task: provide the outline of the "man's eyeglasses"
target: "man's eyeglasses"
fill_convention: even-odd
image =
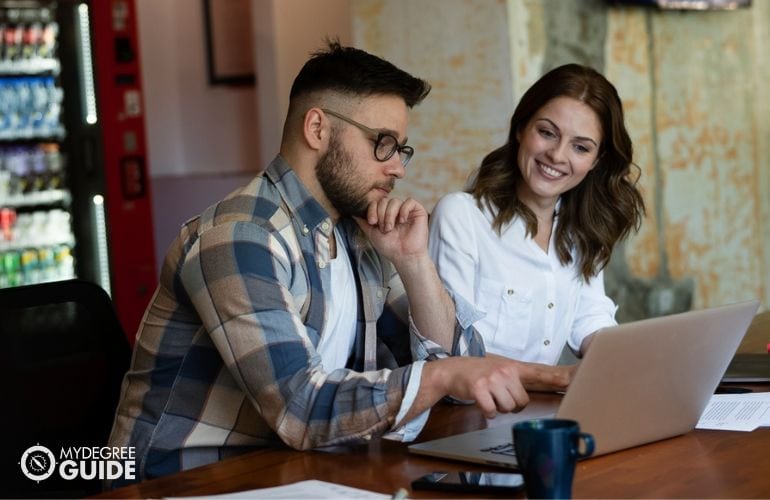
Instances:
[[[392,135],[375,130],[355,121],[350,118],[336,112],[327,109],[321,108],[323,112],[340,119],[356,127],[370,135],[374,143],[374,155],[376,159],[381,162],[388,161],[397,151],[402,165],[406,166],[414,153],[414,149],[410,146],[404,145],[399,145],[397,138]]]

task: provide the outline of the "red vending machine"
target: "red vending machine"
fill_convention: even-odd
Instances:
[[[133,343],[136,329],[156,284],[151,196],[149,185],[140,64],[134,0],[0,0],[0,288],[75,277],[97,283],[110,293],[129,340]]]

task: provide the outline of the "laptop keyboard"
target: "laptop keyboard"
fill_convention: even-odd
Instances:
[[[512,442],[508,442],[503,444],[490,447],[479,450],[483,452],[488,452],[496,454],[514,457],[515,455],[515,448]]]

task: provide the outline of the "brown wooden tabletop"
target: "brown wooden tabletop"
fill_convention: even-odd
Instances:
[[[685,435],[578,462],[573,489],[574,498],[770,498],[770,428],[761,428],[752,432],[714,431],[695,430]],[[300,452],[288,449],[263,449],[195,469],[106,492],[100,498],[151,498],[219,494],[281,485],[309,479],[316,479],[391,495],[401,488],[407,489],[410,498],[470,498],[475,495],[412,490],[410,485],[413,480],[432,471],[490,470],[489,466],[477,466],[460,462],[419,456],[409,453],[406,444],[387,440],[377,440],[367,445],[334,448],[329,450]],[[472,406],[456,406],[441,403],[434,408],[427,425],[420,437],[421,441],[486,427],[489,422]],[[536,416],[558,405],[559,396],[548,394],[532,394],[532,402],[522,415],[497,417],[489,425],[503,425],[526,416]],[[754,386],[756,391],[769,391],[770,386]]]

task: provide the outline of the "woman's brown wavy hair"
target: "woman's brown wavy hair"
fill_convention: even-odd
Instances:
[[[632,162],[633,146],[624,124],[622,104],[615,88],[605,77],[592,68],[576,64],[567,64],[549,71],[524,93],[513,114],[507,143],[485,156],[468,190],[474,197],[480,207],[486,206],[494,213],[493,227],[500,234],[504,225],[518,215],[524,220],[529,236],[537,235],[537,221],[535,215],[517,196],[518,187],[524,181],[517,162],[519,146],[517,131],[522,130],[537,111],[554,98],[569,97],[585,103],[596,113],[602,128],[602,140],[596,165],[576,187],[562,194],[557,216],[560,220],[555,233],[555,246],[560,262],[564,265],[571,264],[574,249],[580,274],[586,283],[608,264],[614,244],[628,236],[632,228],[638,230],[645,212],[643,198],[636,186],[641,170]]]

